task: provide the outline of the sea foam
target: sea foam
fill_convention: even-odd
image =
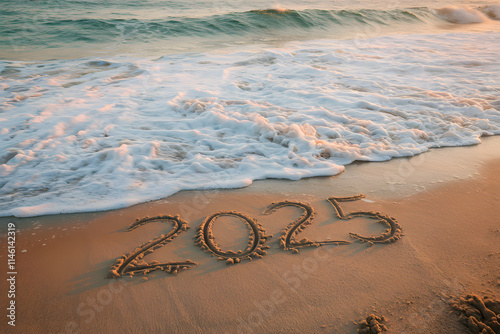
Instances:
[[[479,10],[467,7],[450,6],[438,9],[437,10],[438,14],[447,20],[455,23],[466,24],[475,23],[479,23],[483,22],[487,19],[485,15]]]
[[[500,20],[500,5],[486,5],[488,6],[483,6],[479,8],[480,11],[484,13],[489,17],[495,20]]]
[[[352,161],[384,161],[395,157],[412,156],[436,147],[478,144],[483,135],[500,134],[499,60],[499,33],[472,34],[445,34],[377,37],[363,40],[298,42],[260,52],[239,52],[227,54],[198,53],[171,55],[155,59],[120,57],[32,62],[4,61],[0,63],[1,88],[0,139],[0,215],[31,216],[35,215],[113,209],[168,196],[185,189],[230,188],[247,186],[254,180],[268,178],[300,179],[306,177],[338,174]]]

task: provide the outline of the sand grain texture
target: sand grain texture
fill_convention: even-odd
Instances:
[[[344,174],[335,177],[307,179],[295,182],[275,180],[263,181],[240,190],[183,192],[166,199],[115,211],[73,215],[58,215],[19,219],[10,217],[1,219],[2,233],[7,222],[14,222],[19,230],[17,237],[17,261],[16,328],[7,327],[6,322],[0,323],[1,333],[333,333],[357,333],[359,327],[354,323],[370,314],[381,314],[389,318],[388,333],[467,333],[467,329],[448,303],[451,298],[472,294],[500,299],[500,235],[497,231],[500,223],[500,161],[499,138],[489,138],[480,146],[431,151],[420,157],[349,166]],[[302,247],[299,254],[291,254],[281,248],[279,238],[261,238],[267,255],[256,261],[245,261],[229,266],[215,259],[239,258],[238,252],[208,256],[194,241],[200,240],[196,227],[218,212],[241,212],[250,220],[239,221],[230,228],[225,218],[218,221],[212,241],[223,240],[220,248],[225,252],[250,246],[245,254],[253,249],[257,237],[278,235],[288,226],[297,226],[298,207],[284,207],[269,215],[261,214],[271,203],[284,201],[307,203],[314,211],[314,223],[301,230],[297,241],[290,237],[290,248],[296,242],[350,240],[349,244],[321,244],[316,247]],[[122,255],[165,234],[165,222],[152,220],[129,232],[124,233],[137,217],[154,217],[177,215],[191,227],[142,259],[150,266],[189,260],[199,264],[177,275],[169,275],[160,270],[112,279],[106,278],[110,269]],[[387,226],[367,217],[339,218],[338,212],[326,199],[333,197],[350,197],[362,193],[367,198],[341,203],[343,212],[379,212],[381,217],[394,217],[399,225]],[[394,236],[404,230],[404,236],[393,243],[361,243],[351,239],[350,234],[364,236]],[[0,261],[6,262],[6,247],[1,235]],[[385,173],[400,176],[399,184],[388,183]],[[250,221],[258,222],[256,234],[249,233]],[[413,166],[412,173],[401,174],[401,166]],[[6,291],[6,281],[1,281],[0,290]]]

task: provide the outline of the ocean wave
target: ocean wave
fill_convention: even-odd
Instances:
[[[488,19],[480,10],[467,7],[451,6],[437,9],[437,13],[442,17],[447,20],[451,22],[461,24],[480,23],[485,21]]]
[[[13,215],[26,216],[112,209],[168,196],[180,190],[243,187],[258,179],[279,178],[295,180],[306,177],[337,174],[353,161],[381,161],[419,154],[433,147],[479,144],[481,136],[500,134],[500,98],[498,94],[499,52],[499,33],[474,34],[454,33],[379,37],[366,40],[361,44],[354,40],[334,40],[299,42],[265,51],[217,54],[203,53],[164,56],[155,60],[137,57],[114,57],[27,62],[1,60],[0,121],[0,216]]]
[[[489,5],[485,6],[482,6],[477,9],[479,10],[485,14],[490,18],[494,20],[500,20],[500,5]]]
[[[463,7],[446,7],[436,11],[427,7],[384,10],[363,9],[355,10],[333,10],[311,9],[298,10],[286,9],[273,9],[253,10],[200,17],[170,17],[152,20],[133,18],[117,18],[109,19],[84,17],[72,19],[63,15],[47,16],[35,22],[27,20],[24,24],[19,24],[19,17],[8,11],[0,15],[0,31],[4,41],[14,41],[22,45],[46,45],[53,48],[71,42],[105,43],[118,40],[123,43],[138,42],[148,42],[173,38],[191,37],[210,38],[217,36],[261,36],[286,34],[299,36],[319,32],[332,33],[336,31],[362,30],[378,26],[432,25],[444,21],[456,23],[478,23],[490,18],[498,19],[499,11],[498,6],[487,6],[479,10]],[[13,24],[13,16],[18,24]]]

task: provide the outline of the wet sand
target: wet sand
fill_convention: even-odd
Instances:
[[[354,333],[367,327],[367,317],[387,327],[387,333],[469,333],[453,303],[467,294],[500,299],[500,137],[485,138],[479,146],[439,149],[411,158],[379,163],[359,163],[348,166],[344,173],[334,177],[305,179],[298,181],[272,180],[259,181],[244,189],[183,192],[165,199],[107,212],[22,218],[0,218],[1,234],[0,260],[7,268],[7,223],[16,224],[16,327],[9,326],[4,314],[0,331],[7,333]],[[353,212],[379,212],[381,216],[393,218],[402,228],[401,238],[387,243],[353,239],[350,234],[376,238],[392,228],[366,215],[343,220],[328,198],[367,195],[357,200],[339,203],[345,216]],[[288,245],[282,246],[282,231],[288,227],[284,237],[307,210],[298,206],[284,206],[267,215],[262,214],[271,203],[285,200],[305,204],[314,210],[314,217],[290,235]],[[137,218],[178,215],[191,228],[184,230],[181,223],[175,235],[169,235],[175,225],[172,219],[140,221],[137,227],[126,231]],[[155,263],[158,270],[142,273],[126,264],[117,279],[108,277],[122,255],[139,269]],[[150,241],[158,241],[155,251],[141,259],[135,251]],[[8,281],[2,280],[0,287],[3,309],[7,307]],[[183,263],[188,260],[198,265],[185,268],[160,265],[169,261]],[[238,215],[228,215],[209,221],[211,214],[235,210]]]

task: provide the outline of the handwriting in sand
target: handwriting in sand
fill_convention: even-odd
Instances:
[[[261,258],[267,254],[266,249],[270,248],[266,243],[273,235],[266,235],[264,227],[254,219],[242,213],[231,211],[222,211],[208,215],[196,230],[195,243],[203,250],[209,253],[220,261],[224,261],[228,264],[234,264],[239,263],[243,260],[251,260],[255,258]],[[189,228],[187,223],[178,216],[163,215],[163,216],[139,218],[124,231],[128,232],[151,222],[163,221],[173,223],[173,228],[165,235],[161,235],[139,246],[135,249],[117,259],[109,272],[108,278],[117,278],[125,275],[146,274],[152,271],[159,270],[176,275],[179,271],[190,269],[199,264],[190,260],[171,262],[152,261],[148,263],[143,260],[145,256],[164,246]],[[306,238],[298,239],[298,235],[313,222],[315,211],[309,204],[301,202],[284,200],[270,204],[263,212],[264,216],[271,214],[282,208],[290,206],[298,208],[304,212],[298,219],[292,222],[283,229],[279,241],[280,248],[298,254],[300,248],[328,245],[346,245],[352,242],[345,240],[335,240],[313,241]],[[344,213],[340,203],[345,202],[356,201],[366,196],[361,194],[356,196],[344,197],[331,197],[326,200],[334,207],[337,218],[346,220],[356,217],[364,217],[375,220],[379,223],[386,225],[387,229],[379,236],[364,236],[354,233],[348,233],[351,238],[372,245],[376,243],[392,243],[400,239],[402,235],[402,229],[396,219],[378,212],[368,211],[355,211]],[[235,252],[231,250],[222,250],[216,242],[212,229],[218,218],[225,216],[236,217],[246,224],[249,230],[249,237],[246,249]]]

